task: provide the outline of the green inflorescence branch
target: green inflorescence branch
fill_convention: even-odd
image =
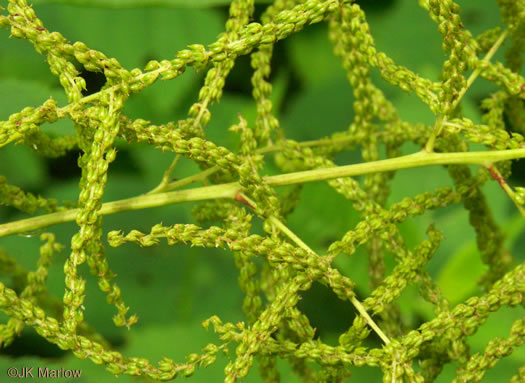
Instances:
[[[150,60],[144,68],[126,69],[119,61],[80,42],[72,43],[59,32],[49,31],[27,0],[9,0],[7,9],[0,7],[0,28],[9,29],[11,36],[29,42],[45,59],[67,96],[67,104],[60,107],[52,97],[38,107],[27,107],[0,122],[0,147],[25,145],[44,157],[61,157],[73,150],[81,151],[78,201],[62,202],[26,191],[0,174],[0,206],[6,205],[32,216],[0,224],[0,238],[16,234],[29,235],[60,223],[75,222],[77,229],[68,247],[56,243],[54,234],[42,233],[40,255],[34,271],[28,271],[0,247],[0,270],[11,277],[11,283],[0,281],[0,309],[9,319],[0,326],[0,348],[10,345],[26,326],[34,328],[41,337],[78,357],[104,365],[111,374],[139,375],[162,381],[193,375],[196,369],[214,364],[220,351],[228,356],[223,381],[230,383],[243,380],[257,363],[265,382],[280,382],[277,358],[288,361],[292,370],[304,382],[345,382],[353,367],[367,366],[381,369],[384,383],[435,382],[445,365],[457,365],[457,382],[480,381],[487,370],[525,344],[525,322],[516,319],[507,338],[494,338],[481,353],[471,354],[468,339],[500,308],[525,305],[525,266],[505,248],[505,236],[495,221],[481,186],[488,180],[495,180],[525,218],[525,188],[508,184],[512,162],[524,158],[525,79],[521,74],[525,44],[525,6],[522,0],[497,0],[504,28],[493,28],[475,37],[463,24],[459,5],[451,0],[423,0],[419,2],[442,35],[444,59],[439,82],[433,81],[401,65],[377,48],[364,10],[351,0],[274,0],[254,22],[254,0],[232,0],[223,33],[211,45],[192,44],[168,60]],[[130,242],[142,247],[155,246],[162,242],[220,249],[231,253],[238,268],[245,320],[227,324],[215,315],[203,322],[205,328],[212,326],[219,339],[178,363],[166,356],[155,364],[142,357],[126,357],[84,320],[86,284],[80,269],[86,264],[115,310],[113,324],[130,328],[138,319],[128,308],[107,259],[106,241],[113,248]],[[328,23],[328,38],[345,71],[353,94],[353,117],[346,129],[318,140],[299,142],[289,139],[272,105],[272,58],[274,45],[312,24]],[[426,239],[409,248],[399,225],[430,210],[436,210],[459,204],[466,209],[486,271],[479,281],[484,293],[453,307],[425,268],[445,239],[435,224],[428,226]],[[359,222],[327,245],[326,251],[314,251],[286,222],[301,200],[303,183],[323,181],[346,200],[360,216]],[[157,186],[150,185],[146,194],[103,204],[109,169],[118,154],[119,139],[130,145],[145,143],[175,156]],[[175,80],[190,67],[207,72],[201,90],[184,119],[159,125],[126,116],[124,106],[130,97],[160,80]],[[220,102],[228,76],[240,56],[250,55],[252,95],[257,116],[248,122],[239,114],[239,123],[228,129],[240,137],[238,151],[225,148],[206,137],[213,103]],[[323,284],[355,311],[353,323],[340,334],[336,345],[325,344],[297,303],[315,282]],[[103,216],[191,201],[198,202],[193,212],[197,223],[155,224],[146,234],[138,230],[103,232]],[[390,181],[397,170],[444,165],[454,186],[431,190],[388,205]],[[376,69],[385,81],[403,91],[415,94],[435,116],[434,126],[404,121],[371,74]],[[363,245],[369,262],[370,294],[358,298],[356,282],[333,264],[338,257],[351,256]],[[434,306],[435,317],[410,328],[401,318],[399,299],[408,286],[415,287],[421,299]],[[476,123],[462,114],[461,103],[478,77],[490,81],[497,89],[482,101],[482,123]],[[65,290],[61,299],[50,294],[45,285],[52,256],[67,247],[69,254],[63,265]],[[86,82],[78,69],[78,63],[87,71],[103,73],[107,83],[97,92],[85,96]],[[75,123],[74,135],[54,137],[40,127],[68,118]],[[183,157],[196,163],[202,171],[180,180],[170,181]],[[340,166],[334,162],[335,155],[357,149],[364,162]],[[402,144],[415,143],[421,151],[402,156]],[[254,234],[253,215],[262,220],[264,234]],[[507,41],[504,63],[494,59]],[[510,381],[523,382],[524,371],[521,367]],[[469,151],[469,144],[482,144],[486,150]],[[396,265],[388,273],[385,258],[391,257]],[[289,185],[288,192],[277,194],[276,187]],[[204,186],[181,189],[197,182]],[[218,226],[203,227],[209,220]],[[474,175],[469,164],[479,167]]]

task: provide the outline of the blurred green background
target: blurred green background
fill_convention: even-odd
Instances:
[[[163,245],[146,249],[127,245],[114,249],[108,247],[108,259],[130,311],[139,315],[139,323],[129,331],[112,326],[113,307],[106,304],[94,278],[83,269],[88,282],[84,317],[124,355],[145,357],[157,362],[163,355],[182,362],[185,356],[218,339],[211,330],[203,330],[200,322],[217,313],[224,321],[243,321],[242,296],[237,283],[238,274],[229,251]],[[169,59],[190,43],[211,44],[223,30],[228,13],[227,0],[80,1],[39,1],[33,7],[47,29],[59,32],[72,42],[80,41],[120,61],[127,69],[142,68],[150,59]],[[288,137],[299,141],[317,139],[346,129],[352,121],[352,91],[339,59],[333,55],[325,24],[311,26],[276,45],[272,63],[273,107]],[[357,1],[364,7],[378,49],[409,69],[437,81],[444,58],[436,25],[415,1],[403,0]],[[445,241],[427,268],[454,305],[481,292],[475,283],[484,271],[467,214],[460,205],[429,213],[400,225],[407,243],[412,247],[426,238],[425,230],[432,221],[445,234]],[[63,107],[67,102],[57,79],[50,73],[44,57],[36,53],[27,41],[10,38],[8,30],[0,30],[0,121],[27,106],[38,106],[51,96]],[[80,171],[76,165],[79,151],[58,159],[39,158],[29,147],[9,145],[0,150],[0,172],[12,184],[47,197],[77,201]],[[319,253],[358,222],[359,217],[349,203],[323,183],[305,184],[297,210],[289,218],[289,227]],[[119,139],[117,160],[111,165],[104,202],[143,194],[157,185],[174,156],[144,145],[130,145]],[[172,81],[160,81],[129,99],[123,112],[131,118],[141,118],[160,124],[184,118],[197,97],[206,72],[188,69],[184,75]],[[117,381],[99,365],[79,360],[40,339],[32,329],[28,329],[9,348],[0,350],[0,381],[7,381],[4,374],[8,367],[79,368],[84,374],[74,382]],[[211,107],[212,119],[205,131],[208,139],[235,151],[239,138],[227,128],[238,121],[238,112],[252,124],[256,115],[251,93],[249,56],[239,58],[226,83],[224,94],[219,103]],[[353,320],[354,309],[318,283],[305,293],[299,307],[308,315],[321,340],[332,345]],[[148,230],[154,224],[190,223],[193,204],[189,203],[104,217],[104,230]],[[523,220],[494,181],[485,186],[487,198],[517,260],[524,261]],[[443,166],[400,171],[395,175],[389,203],[452,183]],[[432,124],[434,116],[419,99],[388,84],[374,71],[372,76],[406,121]],[[475,35],[501,24],[498,8],[492,0],[473,1],[461,0],[463,24]],[[525,314],[523,309],[506,309],[492,315],[486,324],[469,340],[473,352],[481,352],[494,336],[508,336],[511,323]],[[0,244],[26,268],[33,271],[38,257],[39,239],[37,235],[0,238]],[[55,257],[48,281],[49,290],[61,298],[64,288],[62,269],[75,224],[63,224],[50,229],[67,249]],[[414,327],[434,317],[431,308],[416,295],[416,289],[408,287],[400,299],[404,322]],[[350,258],[338,257],[336,267],[356,281],[361,298],[369,294],[366,253],[361,249]],[[480,122],[479,101],[496,88],[479,78],[464,99],[463,111],[470,119]],[[520,350],[498,364],[485,378],[491,382],[506,382],[525,362],[525,350]],[[199,369],[191,379],[196,382],[221,382],[227,358],[221,356],[211,368]],[[74,134],[72,121],[65,120],[42,126],[42,130],[54,135]],[[352,381],[380,381],[381,373],[375,368],[354,369]],[[181,178],[196,173],[199,167],[184,158],[175,169],[174,177]],[[97,91],[103,83],[103,75],[83,71],[90,93]],[[26,217],[12,209],[0,206],[0,224]],[[342,165],[361,161],[358,151],[339,155],[336,160]],[[279,360],[283,382],[297,382],[286,362]],[[437,381],[452,381],[457,365],[449,365]],[[519,168],[511,182],[524,186],[525,180]],[[266,8],[268,1],[257,2],[255,21]],[[256,367],[243,382],[260,382]],[[138,378],[120,376],[117,382],[136,382]],[[415,145],[404,145],[405,154],[419,150]],[[10,277],[0,274],[0,280],[10,285]],[[493,60],[503,60],[500,51]],[[0,313],[0,322],[6,322],[6,316]]]

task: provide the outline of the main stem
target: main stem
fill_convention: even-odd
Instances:
[[[422,151],[417,153],[396,158],[337,167],[311,170],[264,177],[264,182],[271,186],[280,186],[325,180],[337,178],[434,165],[450,165],[454,164],[490,166],[495,162],[516,159],[525,157],[525,148],[499,151],[444,153],[430,153]],[[103,204],[98,213],[102,215],[106,215],[124,211],[137,210],[183,202],[225,198],[234,199],[236,194],[241,188],[237,182],[162,193],[145,195]],[[79,209],[71,209],[69,210],[25,219],[0,225],[0,237],[28,232],[44,228],[56,224],[74,221],[79,213]]]

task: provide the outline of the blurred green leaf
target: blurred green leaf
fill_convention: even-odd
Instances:
[[[13,38],[8,38],[9,34],[7,30],[2,29],[0,32],[0,38],[2,41],[2,48],[0,51],[0,79],[13,78],[28,81],[28,73],[31,73],[31,81],[37,81],[49,85],[58,84],[58,80],[51,73],[44,57],[35,51],[33,46],[29,42]],[[2,98],[3,102],[9,99]],[[3,87],[0,87],[1,92]]]
[[[306,27],[301,33],[290,36],[285,40],[291,63],[294,67],[294,71],[306,85],[308,87],[322,86],[326,81],[330,81],[334,77],[341,79],[343,85],[347,88],[351,88],[345,77],[345,71],[342,66],[342,62],[340,58],[334,55],[332,43],[328,40],[328,29],[326,24],[319,24]]]
[[[34,4],[63,4],[81,6],[113,8],[124,8],[147,7],[177,7],[200,8],[219,6],[229,5],[232,0],[33,0]],[[255,3],[262,4],[267,4],[272,3],[272,0],[255,0]]]
[[[301,192],[301,198],[296,210],[288,217],[288,225],[299,237],[307,239],[307,244],[321,254],[325,252],[330,243],[340,238],[348,231],[354,228],[359,219],[359,213],[354,210],[350,201],[346,200],[343,196],[337,193],[324,182],[305,184]]]
[[[347,82],[343,74],[342,76],[334,76],[318,86],[307,88],[290,101],[285,113],[282,117],[281,121],[281,125],[286,132],[288,137],[297,141],[308,140],[313,140],[328,136],[335,132],[347,129],[350,125],[353,115],[352,101],[353,101],[352,91]]]
[[[109,57],[115,57],[127,70],[137,67],[142,68],[151,59],[169,59],[175,56],[178,50],[184,49],[187,45],[195,43],[207,44],[213,42],[219,33],[223,31],[224,16],[218,9],[168,9],[156,8],[134,9],[108,9],[79,7],[68,5],[60,5],[47,4],[34,7],[45,26],[51,31],[58,31],[72,42],[81,41],[91,48],[101,51]]]
[[[18,112],[27,107],[37,107],[41,105],[53,95],[53,96],[64,99],[63,92],[58,91],[54,91],[51,87],[44,83],[37,80],[23,80],[15,78],[5,78],[0,80],[0,96],[2,100],[1,118],[6,119],[10,114]]]
[[[0,174],[6,177],[8,182],[29,191],[37,191],[37,188],[46,183],[47,177],[47,172],[44,167],[42,159],[35,154],[34,151],[24,146],[15,146],[11,144],[3,148],[0,152]]]
[[[34,80],[20,79],[13,75],[12,77],[0,79],[0,99],[3,99],[0,120],[8,118],[10,114],[20,112],[27,106],[38,107],[51,97],[56,101],[58,106],[63,106],[67,105],[67,99],[63,91],[35,78]],[[57,121],[51,124],[47,123],[43,124],[41,128],[43,132],[57,136],[74,133],[72,120],[65,118]]]
[[[463,243],[459,249],[455,251],[439,272],[436,278],[436,282],[441,289],[444,295],[453,304],[459,303],[469,296],[476,295],[481,292],[476,283],[487,269],[487,266],[482,263],[481,258],[474,239]],[[525,224],[522,216],[517,214],[504,224],[501,231],[506,234],[506,241],[505,246],[510,249],[523,231]],[[449,232],[454,232],[451,226],[456,226],[460,232],[458,236],[451,239],[451,243],[457,245],[461,236],[461,232],[460,225],[453,225],[451,221],[458,221],[450,216],[450,221],[447,227]],[[471,237],[470,235],[463,238]],[[471,231],[470,226],[468,231]]]
[[[438,275],[436,281],[441,290],[446,298],[453,304],[459,303],[467,297],[475,294],[480,291],[476,283],[487,268],[481,261],[479,253],[475,241],[472,240],[465,244],[457,251],[453,255]]]
[[[396,64],[405,66],[412,70],[417,72],[423,67],[429,65],[440,68],[444,60],[444,55],[441,48],[442,40],[436,25],[430,18],[427,11],[410,1],[395,1],[392,7],[386,12],[371,12],[367,14],[367,20],[378,51],[384,52],[393,59]]]

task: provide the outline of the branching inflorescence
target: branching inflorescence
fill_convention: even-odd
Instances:
[[[150,61],[144,69],[126,70],[118,61],[79,42],[72,44],[58,32],[49,32],[25,0],[11,0],[0,16],[0,26],[9,29],[12,37],[28,40],[47,60],[51,71],[58,78],[70,103],[61,107],[51,98],[38,107],[28,107],[0,122],[0,146],[26,144],[42,156],[59,157],[76,148],[83,152],[79,162],[82,171],[78,201],[60,205],[57,200],[28,193],[0,176],[0,203],[30,214],[45,213],[27,219],[0,224],[0,238],[74,220],[78,226],[64,268],[66,290],[61,301],[48,293],[45,283],[52,255],[62,249],[50,232],[42,235],[41,255],[34,272],[28,272],[0,248],[0,268],[13,276],[13,287],[0,283],[0,308],[10,319],[0,326],[0,347],[9,345],[25,326],[33,327],[46,340],[105,367],[112,374],[144,375],[162,381],[192,375],[196,368],[214,363],[218,353],[236,347],[225,370],[225,382],[239,381],[247,375],[257,357],[263,379],[269,382],[280,381],[275,358],[287,359],[296,373],[306,381],[344,381],[351,366],[373,366],[382,369],[385,382],[432,382],[447,363],[459,362],[456,382],[480,382],[487,369],[525,342],[525,321],[515,321],[508,338],[490,341],[483,353],[471,354],[467,340],[493,312],[504,306],[525,305],[525,265],[517,264],[503,244],[503,236],[494,220],[480,186],[492,178],[498,182],[525,218],[525,189],[507,185],[511,161],[524,157],[525,79],[520,75],[525,33],[525,2],[513,0],[497,0],[506,29],[492,29],[476,37],[463,27],[458,5],[451,0],[420,0],[441,34],[446,57],[439,82],[434,82],[398,64],[377,49],[363,10],[348,0],[277,0],[253,23],[254,0],[233,0],[224,33],[208,46],[193,44],[170,60]],[[110,350],[105,340],[83,321],[85,281],[78,269],[86,262],[117,312],[113,319],[117,326],[132,326],[138,318],[130,314],[107,260],[104,238],[113,248],[129,242],[145,247],[166,243],[225,249],[235,257],[247,322],[225,323],[215,315],[204,322],[205,327],[212,325],[220,340],[179,363],[166,358],[156,363]],[[272,110],[270,67],[273,45],[311,24],[327,22],[335,55],[340,58],[354,95],[354,118],[347,130],[313,143],[289,140]],[[437,227],[428,227],[428,239],[411,249],[406,245],[397,225],[430,210],[461,203],[468,210],[482,259],[489,269],[481,280],[486,292],[452,308],[424,268],[441,243],[442,236]],[[301,197],[300,184],[322,180],[349,201],[362,219],[326,249],[326,254],[318,254],[288,228],[285,221]],[[125,200],[102,203],[109,168],[117,155],[115,141],[120,138],[130,143],[144,142],[177,155],[158,186],[149,193]],[[122,113],[127,99],[160,79],[171,80],[182,75],[188,66],[207,71],[203,85],[185,120],[158,126],[142,119],[133,120]],[[221,98],[223,87],[237,57],[251,55],[253,97],[258,115],[252,127],[242,118],[231,130],[241,135],[240,149],[235,153],[206,139],[205,128],[212,117],[208,107]],[[319,342],[308,319],[297,307],[301,292],[309,289],[314,281],[324,284],[358,311],[352,326],[340,335],[337,347]],[[194,210],[198,222],[217,221],[221,224],[206,228],[190,223],[153,226],[148,234],[139,231],[102,233],[103,215],[188,201],[204,201]],[[427,192],[387,206],[389,182],[396,170],[445,164],[455,185]],[[388,83],[415,94],[436,115],[434,126],[406,123],[372,79],[371,69],[376,68]],[[417,285],[421,296],[435,307],[436,318],[412,329],[401,328],[396,301],[407,285]],[[367,245],[372,293],[361,302],[356,295],[354,282],[331,264],[335,258],[353,254],[360,245]],[[486,112],[481,126],[462,115],[458,107],[470,86],[480,76],[500,88],[482,102]],[[84,81],[72,61],[80,63],[87,71],[102,72],[107,81],[99,92],[83,97]],[[194,160],[203,171],[184,180],[171,181],[171,172],[182,156]],[[70,118],[76,126],[76,135],[53,137],[40,130],[40,125]],[[337,167],[333,155],[359,147],[364,163]],[[282,173],[274,176],[260,176],[271,156]],[[504,63],[492,61],[495,52],[507,39],[510,43]],[[401,157],[400,146],[407,141],[419,145],[422,151]],[[385,253],[393,253],[397,266],[385,276]],[[252,234],[253,217],[263,220],[264,235]],[[371,349],[364,342],[374,331],[383,344]],[[277,186],[298,185],[290,193],[278,198]],[[468,152],[468,143],[483,144],[487,151]],[[511,134],[504,128],[504,111],[516,130]],[[512,378],[512,382],[525,382],[523,368]],[[206,186],[175,190],[192,183],[207,181]],[[364,174],[363,186],[352,177]],[[321,369],[312,369],[305,360],[318,364]],[[387,158],[380,159],[381,147],[385,146]],[[475,175],[467,165],[479,166]]]

